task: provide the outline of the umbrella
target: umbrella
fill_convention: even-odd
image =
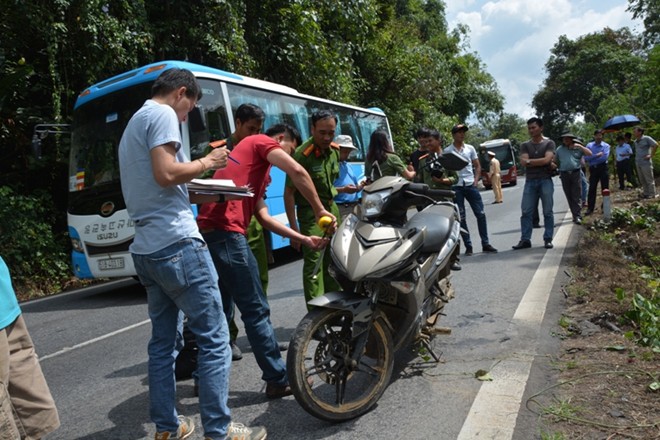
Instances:
[[[626,114],[628,115],[618,115],[611,118],[607,120],[603,127],[604,130],[612,131],[619,130],[623,128],[634,126],[640,124],[640,120],[634,115]]]

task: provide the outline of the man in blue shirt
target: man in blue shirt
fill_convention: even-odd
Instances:
[[[590,142],[586,147],[592,152],[592,156],[586,156],[585,159],[589,167],[589,180],[588,203],[586,215],[592,214],[595,206],[597,185],[600,181],[601,190],[609,189],[609,177],[607,165],[610,152],[610,145],[602,141],[603,137],[603,133],[601,129],[594,131],[594,141]]]
[[[623,191],[626,187],[625,183],[626,179],[634,188],[635,186],[632,177],[632,173],[631,158],[633,154],[632,147],[624,141],[624,136],[620,135],[617,135],[616,140],[618,145],[615,150],[616,158],[616,166],[619,183],[619,189]]]
[[[334,141],[339,145],[340,149],[339,177],[335,180],[334,185],[338,192],[334,199],[339,208],[341,220],[351,213],[354,207],[360,201],[360,192],[364,186],[364,181],[360,183],[347,160],[351,153],[357,150],[353,143],[352,138],[347,135],[339,135]]]

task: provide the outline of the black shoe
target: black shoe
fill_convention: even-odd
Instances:
[[[242,353],[240,349],[235,343],[236,342],[232,342],[230,343],[232,355],[232,361],[234,361],[241,360],[243,357]]]
[[[459,271],[463,268],[462,267],[456,260],[453,264],[452,262],[451,269],[453,271]]]
[[[533,226],[533,228],[541,228],[542,226],[541,227],[540,223],[534,223]]]
[[[522,240],[516,245],[512,246],[512,249],[516,250],[528,248],[531,248],[531,242],[528,240]]]
[[[473,248],[471,246],[467,246],[469,247],[466,247],[465,254],[467,256],[472,256],[473,254]]]
[[[584,215],[587,216],[591,215],[592,213],[593,215],[593,210],[587,210]]]
[[[552,241],[550,240],[544,240],[544,247],[547,249],[552,249],[553,247]]]
[[[199,397],[199,385],[196,381],[194,384],[193,391],[194,398],[195,397]]]
[[[279,342],[278,345],[279,351],[283,352],[288,350],[289,344],[285,342]]]
[[[499,251],[496,249],[491,245],[489,244],[485,245],[484,245],[482,249],[484,253],[496,253]]]
[[[573,223],[578,224],[576,225],[580,225],[582,224],[582,220],[581,217],[577,217],[573,219]]]
[[[266,396],[270,399],[276,399],[285,397],[293,394],[290,385],[286,384],[287,385],[280,385],[268,383],[266,387]]]

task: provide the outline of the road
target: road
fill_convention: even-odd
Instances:
[[[532,249],[513,251],[510,247],[519,241],[519,208],[524,180],[517,186],[504,189],[504,204],[493,205],[492,191],[482,191],[488,219],[490,242],[501,251],[495,255],[481,253],[475,219],[468,208],[469,226],[475,245],[475,255],[462,258],[463,270],[454,274],[457,297],[448,305],[441,325],[452,327],[452,334],[435,338],[435,346],[444,361],[439,364],[424,363],[410,349],[398,354],[392,382],[374,410],[358,419],[335,426],[309,416],[292,397],[274,401],[265,398],[263,381],[242,328],[238,341],[246,356],[232,365],[229,402],[234,420],[249,425],[266,425],[269,439],[370,439],[374,438],[437,439],[529,439],[537,437],[536,416],[525,408],[525,399],[543,388],[553,376],[547,358],[556,348],[551,329],[557,324],[563,299],[561,284],[567,281],[562,265],[574,244],[577,228],[572,222],[559,180],[555,178],[555,249],[544,250],[541,229],[534,229]],[[22,304],[24,314],[42,362],[42,366],[61,414],[62,427],[48,439],[153,439],[154,427],[149,421],[146,347],[150,333],[144,292],[131,280],[120,281]],[[272,269],[269,296],[278,339],[287,340],[305,311],[301,285],[301,260],[294,260]],[[182,381],[178,385],[179,411],[199,419],[197,401],[193,396],[192,381]],[[478,381],[473,374],[479,369],[491,372],[492,382]],[[192,438],[202,438],[201,428]]]

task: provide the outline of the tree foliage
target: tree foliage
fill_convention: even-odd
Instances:
[[[627,10],[633,13],[633,19],[642,19],[645,27],[645,30],[642,35],[645,46],[651,48],[659,43],[660,43],[660,3],[656,0],[629,0],[629,6]]]
[[[622,94],[638,79],[639,66],[643,61],[639,39],[626,28],[615,30],[607,28],[602,31],[590,34],[572,40],[562,35],[551,50],[551,55],[545,66],[547,75],[540,90],[534,95],[532,103],[539,115],[544,119],[546,127],[545,133],[556,137],[577,117],[581,117],[588,123],[597,124],[605,122],[599,112],[600,104],[613,94]]]
[[[69,123],[77,95],[89,85],[116,74],[162,59],[182,59],[288,85],[302,92],[362,106],[377,106],[388,114],[395,144],[404,155],[413,142],[412,133],[422,125],[446,131],[452,124],[473,114],[480,117],[501,110],[503,99],[495,83],[476,54],[468,52],[464,28],[449,32],[445,18],[445,3],[440,0],[348,0],[340,2],[305,0],[198,0],[190,3],[170,0],[4,0],[0,14],[0,141],[3,161],[0,165],[0,187],[8,187],[19,196],[28,196],[42,189],[54,202],[52,225],[57,236],[65,230],[68,144],[67,136],[50,136],[44,140],[44,159],[39,163],[30,156],[30,144],[35,123]],[[0,254],[8,250],[0,244]]]

